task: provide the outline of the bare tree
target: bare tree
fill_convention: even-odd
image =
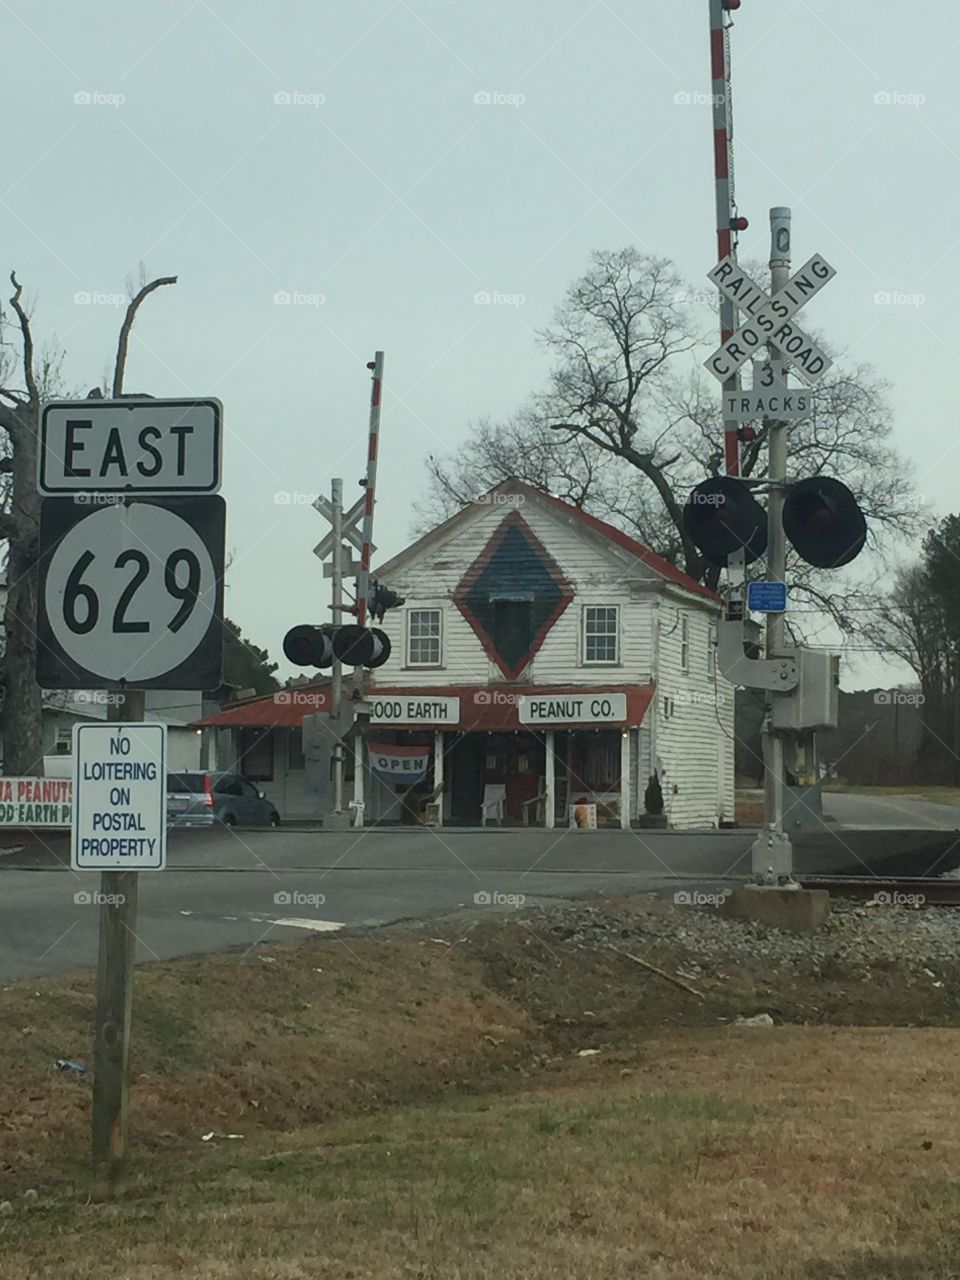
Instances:
[[[0,538],[6,542],[6,596],[4,610],[3,728],[4,768],[8,774],[30,774],[43,772],[42,695],[35,679],[38,539],[40,506],[37,482],[39,418],[42,401],[57,390],[62,362],[61,351],[37,355],[29,315],[15,271],[11,273],[13,322],[0,313],[0,428],[6,437],[0,465],[6,488],[0,491]],[[176,277],[163,277],[142,286],[130,300],[121,328],[112,380],[113,396],[121,396],[130,333],[141,303],[155,288],[176,283]],[[19,343],[19,359],[12,355],[13,348],[6,341],[8,329],[15,329]],[[18,365],[24,386],[13,385]]]
[[[670,264],[631,249],[593,253],[588,272],[571,286],[541,339],[556,359],[548,386],[506,428],[483,423],[452,460],[429,460],[429,502],[423,513],[449,512],[455,500],[481,492],[510,473],[568,497],[557,478],[560,459],[575,480],[580,504],[629,528],[699,581],[715,586],[720,571],[705,563],[683,528],[683,507],[692,485],[722,467],[722,423],[716,390],[707,388],[699,371],[691,372],[687,354],[705,337],[689,293]],[[829,473],[851,486],[868,516],[872,548],[883,555],[891,535],[914,532],[920,513],[907,465],[890,444],[892,424],[884,386],[864,364],[837,371],[817,389],[815,412],[791,427],[790,470],[795,476]],[[848,633],[856,628],[860,614],[877,600],[870,584],[857,584],[850,574],[814,572],[800,562],[790,564],[794,598]],[[765,475],[769,422],[743,447],[742,474],[761,481]]]
[[[550,426],[553,416],[546,405],[529,405],[505,425],[482,420],[473,426],[468,447],[448,457],[428,456],[428,487],[425,496],[414,505],[414,532],[420,535],[502,481],[514,477],[620,526],[673,559],[680,552],[672,527],[655,495],[651,498],[628,463],[576,437],[563,439]]]

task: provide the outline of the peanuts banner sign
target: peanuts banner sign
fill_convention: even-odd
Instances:
[[[0,781],[0,827],[69,827],[72,821],[73,801],[72,779],[49,779],[34,777],[2,777]]]

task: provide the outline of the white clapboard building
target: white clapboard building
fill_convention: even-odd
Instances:
[[[366,822],[410,821],[424,815],[443,825],[519,824],[566,827],[575,809],[582,820],[624,826],[646,823],[644,798],[652,773],[658,777],[668,825],[687,829],[717,826],[734,819],[734,690],[717,671],[715,651],[719,598],[630,536],[581,510],[517,480],[509,479],[375,569],[375,577],[405,600],[380,623],[392,641],[392,658],[367,679],[372,712],[362,784]],[[232,759],[271,796],[285,818],[314,817],[326,780],[313,778],[304,720],[329,710],[329,681],[322,681],[228,708],[203,722],[220,733],[219,759]]]

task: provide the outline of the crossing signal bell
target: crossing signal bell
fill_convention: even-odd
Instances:
[[[349,625],[337,627],[302,624],[287,631],[283,643],[283,652],[288,661],[298,666],[311,666],[321,669],[331,667],[335,659],[347,665],[376,669],[390,658],[391,644],[388,636],[380,629]]]
[[[683,525],[688,536],[709,563],[725,568],[729,556],[742,550],[747,564],[765,554],[767,543],[767,514],[745,483],[735,477],[721,476],[703,481],[692,490],[683,509]]]
[[[402,606],[406,600],[378,581],[374,579],[371,583],[371,589],[368,597],[371,616],[377,621],[382,621],[386,610]]]

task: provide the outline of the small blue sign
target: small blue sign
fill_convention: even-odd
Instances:
[[[758,581],[748,583],[748,608],[751,612],[768,613],[781,613],[787,610],[787,587],[786,582]]]

